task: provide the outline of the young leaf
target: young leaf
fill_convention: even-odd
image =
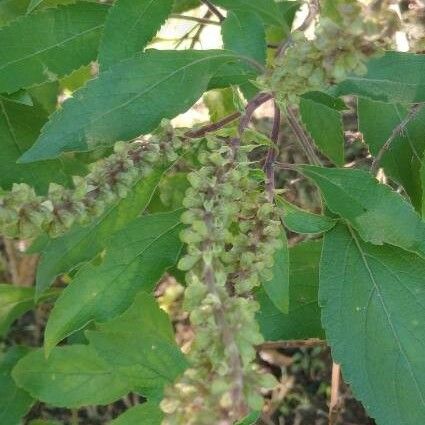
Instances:
[[[344,138],[342,118],[341,112],[323,103],[316,101],[314,98],[303,96],[300,102],[300,113],[302,121],[314,140],[315,143],[322,153],[330,158],[333,163],[339,166],[343,165],[344,161]]]
[[[62,109],[53,114],[51,120],[44,128],[40,137],[34,146],[21,157],[21,162],[30,162],[50,158],[54,158],[67,151],[86,151],[101,146],[111,145],[118,140],[130,140],[144,133],[148,133],[155,129],[163,118],[171,118],[191,107],[206,89],[210,79],[222,64],[236,59],[233,54],[222,51],[191,51],[150,51],[116,65],[96,79],[91,81],[83,88],[74,93],[74,97],[65,102]]]
[[[376,58],[369,61],[367,74],[363,76],[352,76],[337,86],[333,92],[337,96],[352,94],[380,101],[394,103],[416,103],[425,102],[425,55],[421,54],[394,52],[386,52],[382,57]]]
[[[168,315],[160,309],[154,297],[142,291],[136,298],[132,306],[120,316],[104,324],[98,325],[96,331],[86,331],[87,336],[91,344],[102,358],[120,371],[121,376],[130,381],[137,392],[149,397],[161,397],[163,388],[167,384],[171,384],[187,367],[186,360],[174,340],[174,333]]]
[[[322,319],[335,361],[342,364],[344,378],[367,409],[380,425],[417,425],[425,422],[425,364],[423,358],[425,346],[425,287],[423,283],[425,272],[425,259],[390,245],[376,246],[363,242],[354,233],[341,224],[325,236],[320,272],[320,303],[322,307]]]
[[[106,241],[115,233],[123,228],[145,210],[158,186],[160,180],[164,172],[164,168],[158,168],[145,178],[138,181],[126,198],[120,198],[107,209],[103,215],[93,221],[87,226],[77,226],[60,238],[50,240],[44,250],[37,270],[36,283],[36,296],[39,297],[52,283],[57,276],[70,271],[95,257],[105,246]]]
[[[236,424],[237,425],[255,425],[260,418],[261,416],[261,411],[254,411],[247,416]]]
[[[222,33],[224,48],[230,50],[237,52],[237,53],[252,59],[261,64],[265,64],[266,60],[266,50],[267,48],[265,31],[263,23],[259,15],[251,11],[242,9],[240,10],[230,11],[222,26]]]
[[[332,169],[313,166],[300,166],[301,171],[318,185],[326,202],[326,206],[333,212],[343,217],[356,229],[365,241],[380,245],[386,243],[397,246],[425,257],[425,223],[412,207],[403,197],[386,186],[381,184],[370,174],[361,170],[347,169]]]
[[[296,233],[303,234],[317,234],[325,232],[334,227],[337,221],[329,217],[312,213],[304,210],[286,201],[282,196],[277,199],[278,206],[282,209],[282,220],[288,229]]]
[[[276,252],[274,258],[273,276],[272,280],[263,283],[262,287],[276,308],[284,313],[288,313],[289,309],[289,267],[289,256],[288,243],[285,232],[282,228],[282,239],[283,247]]]
[[[102,71],[106,70],[116,63],[132,57],[137,53],[143,51],[146,46],[152,39],[159,30],[172,10],[173,0],[116,0],[109,13],[106,21],[99,52],[99,63]]]
[[[320,320],[320,310],[318,304],[319,270],[319,262],[321,253],[322,243],[310,241],[295,246],[289,250],[290,262],[289,313],[285,314],[278,310],[265,293],[263,289],[259,290],[256,295],[257,300],[260,304],[260,311],[257,316],[261,331],[267,341],[272,341],[315,338],[323,338],[324,334]]]
[[[11,188],[14,183],[25,183],[29,184],[41,193],[46,192],[50,182],[67,185],[70,181],[63,169],[63,165],[59,160],[45,161],[35,164],[16,164],[17,159],[34,143],[39,134],[40,129],[47,120],[47,115],[40,106],[28,106],[0,98],[0,166],[1,170],[0,177],[0,186],[7,190]]]
[[[406,125],[406,127],[392,142],[389,149],[385,151],[380,163],[386,174],[404,187],[416,209],[421,211],[422,191],[419,179],[421,160],[425,147],[425,107]],[[358,105],[359,129],[362,133],[365,141],[369,148],[372,155],[376,156],[397,127],[405,118],[410,109],[398,104],[388,104],[367,99],[359,98]]]
[[[115,401],[130,392],[132,388],[129,382],[120,375],[119,371],[100,357],[90,345],[73,345],[55,348],[47,359],[42,348],[31,353],[20,360],[13,370],[12,375],[18,386],[25,389],[36,399],[58,407],[76,408],[94,404],[105,405]]]
[[[34,401],[25,391],[17,387],[11,376],[11,372],[16,363],[29,352],[29,348],[16,346],[9,350],[0,360],[0,423],[6,425],[18,425],[22,423],[21,420],[22,418],[30,408]]]
[[[157,404],[149,402],[133,407],[113,421],[112,421],[110,425],[161,425],[164,415],[160,408],[159,408]]]
[[[114,235],[106,245],[106,255],[101,264],[97,266],[89,263],[82,267],[76,275],[73,281],[62,293],[50,315],[45,334],[45,346],[47,354],[59,342],[64,338],[83,327],[92,320],[103,321],[116,317],[131,305],[136,294],[141,290],[148,292],[152,290],[159,279],[166,270],[177,262],[182,246],[178,236],[182,226],[178,223],[181,212],[178,212],[145,216],[134,221]]]
[[[50,9],[23,17],[0,29],[0,92],[12,93],[20,88],[24,88],[47,81],[55,80],[88,63],[96,58],[100,35],[108,7],[100,4],[84,2],[72,5]]]

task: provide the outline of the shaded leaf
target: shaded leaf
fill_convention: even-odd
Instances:
[[[34,288],[27,288],[16,286],[9,284],[0,284],[0,336],[4,336],[13,322],[23,314],[31,309],[35,306],[34,299]]]
[[[352,94],[369,98],[378,101],[400,103],[416,103],[425,102],[425,55],[421,54],[394,52],[386,52],[382,57],[376,58],[369,61],[367,74],[363,76],[352,76],[337,86],[333,92],[337,96]]]
[[[282,220],[287,228],[291,231],[301,234],[316,234],[325,232],[334,227],[337,221],[336,220],[326,216],[315,214],[300,208],[295,205],[288,202],[282,196],[277,199],[278,206],[282,209]]]
[[[154,403],[143,403],[143,404],[133,407],[126,411],[126,412],[110,423],[110,425],[161,425],[164,415],[158,405]]]
[[[253,412],[237,423],[236,425],[255,425],[260,418],[261,416],[261,411],[257,411]]]
[[[55,80],[88,63],[96,58],[98,44],[108,6],[86,2],[81,2],[77,4],[50,9],[23,17],[0,29],[0,92],[11,92],[47,81]]]
[[[176,13],[181,13],[195,8],[200,6],[201,4],[199,0],[176,0],[174,1],[173,12]]]
[[[323,103],[319,102],[314,99],[305,96],[300,98],[300,113],[301,119],[320,151],[330,159],[337,165],[341,166],[344,162],[344,132],[341,112]]]
[[[120,316],[104,324],[98,325],[96,331],[86,331],[87,336],[91,344],[102,358],[119,370],[122,377],[130,381],[137,392],[145,396],[161,399],[163,387],[167,384],[171,384],[187,367],[187,362],[174,340],[174,334],[168,315],[160,309],[154,297],[142,291],[136,298],[132,306]]]
[[[282,243],[283,247],[276,252],[274,257],[273,276],[272,280],[263,283],[262,287],[270,299],[277,309],[285,313],[288,313],[289,307],[289,256],[288,243],[285,232],[282,228]]]
[[[260,311],[257,316],[257,320],[260,326],[262,334],[267,341],[292,340],[324,337],[320,319],[320,310],[318,304],[319,272],[319,265],[322,243],[310,241],[297,245],[289,250],[290,260],[290,298],[289,313],[285,314],[278,310],[266,295],[263,289],[259,290],[256,295],[257,300],[260,304]]]
[[[30,351],[27,347],[21,347],[17,346],[10,349],[0,360],[0,423],[6,425],[20,425],[22,417],[27,413],[34,401],[26,392],[17,387],[11,376],[11,372],[16,363]]]
[[[45,344],[46,352],[50,352],[53,347],[64,338],[83,327],[92,320],[103,321],[116,317],[129,307],[140,290],[151,291],[164,272],[177,262],[182,246],[178,236],[181,229],[179,221],[180,212],[150,215],[137,219],[114,235],[106,245],[106,254],[101,265],[87,264],[81,268],[70,285],[63,292],[52,311],[45,331]]]
[[[339,225],[325,236],[320,273],[320,303],[322,307],[322,319],[335,361],[342,364],[344,378],[372,416],[381,425],[417,425],[425,422],[425,363],[423,355],[425,347],[425,288],[423,280],[425,273],[425,259],[389,245],[376,246],[363,242],[343,225]]]
[[[107,240],[115,233],[123,228],[145,210],[155,191],[164,172],[164,168],[158,168],[148,176],[136,182],[126,198],[120,198],[108,207],[104,214],[94,220],[87,226],[75,226],[66,234],[59,238],[51,239],[43,250],[42,257],[37,269],[36,284],[37,297],[41,295],[52,283],[58,275],[69,272],[79,265],[92,259],[104,248]]]
[[[328,208],[348,221],[360,234],[365,241],[380,245],[386,243],[400,247],[425,257],[425,223],[408,202],[399,194],[391,190],[388,186],[381,184],[370,174],[362,170],[346,169],[333,169],[311,166],[301,166],[300,168],[303,174],[310,178],[319,186]]]
[[[425,107],[414,117],[403,132],[392,141],[390,148],[384,154],[380,163],[386,174],[404,187],[416,209],[420,211],[422,198],[422,191],[419,177],[421,160],[425,147]],[[405,118],[410,109],[401,105],[378,102],[360,98],[358,102],[359,129],[362,133],[372,155],[377,155],[394,130]]]
[[[108,71],[101,74],[98,78],[87,83],[85,87],[75,92],[73,97],[64,103],[62,109],[54,113],[34,146],[21,157],[21,162],[27,162],[56,157],[66,151],[88,151],[100,146],[110,146],[118,140],[130,140],[144,133],[148,133],[155,129],[163,118],[171,118],[191,107],[206,89],[210,79],[224,63],[235,60],[235,56],[230,53],[222,51],[150,51],[116,65]]]
[[[159,30],[172,10],[173,0],[116,0],[109,13],[106,21],[99,52],[99,63],[102,71],[106,70],[116,63],[132,57],[137,53],[143,51],[146,46],[152,39]]]
[[[39,349],[31,353],[18,362],[13,371],[12,375],[18,386],[29,392],[34,398],[58,407],[76,408],[93,404],[105,405],[115,401],[131,391],[131,384],[120,375],[118,370],[101,358],[90,345],[73,345],[55,348],[47,359],[43,349]]]
[[[62,162],[58,160],[45,161],[35,164],[16,164],[17,159],[32,145],[38,136],[41,128],[47,119],[47,115],[40,106],[29,106],[10,101],[0,98],[0,165],[1,169],[0,178],[0,186],[4,189],[8,190],[12,187],[13,183],[25,183],[29,184],[41,193],[45,193],[50,182],[67,185],[69,182],[69,178],[64,171]]]

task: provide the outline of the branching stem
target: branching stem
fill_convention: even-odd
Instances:
[[[225,17],[218,9],[215,5],[210,2],[210,0],[201,0],[202,3],[206,5],[211,12],[218,17],[219,21],[222,22],[224,21]]]
[[[215,25],[220,26],[220,22],[211,20],[204,18],[197,17],[185,15],[177,14],[171,14],[170,17],[175,19],[191,21],[200,23],[206,25]]]

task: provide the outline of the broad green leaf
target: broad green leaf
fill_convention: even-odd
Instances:
[[[65,174],[61,161],[57,160],[44,161],[36,164],[17,164],[16,161],[34,142],[38,136],[41,128],[47,119],[47,115],[43,109],[39,106],[28,106],[0,98],[0,186],[4,189],[8,190],[12,187],[13,183],[28,183],[38,191],[42,193],[46,192],[50,182],[55,182],[61,184],[67,185],[69,181],[69,177]]]
[[[422,159],[420,171],[420,179],[422,190],[422,200],[421,211],[423,218],[425,215],[425,159]]]
[[[320,303],[322,307],[322,319],[335,361],[341,364],[345,381],[349,384],[357,398],[361,400],[371,416],[375,418],[379,425],[416,425],[425,423],[425,360],[423,355],[425,348],[425,259],[391,245],[375,246],[364,242],[354,233],[341,224],[325,236],[320,272]]]
[[[132,57],[137,53],[143,51],[146,46],[152,39],[159,30],[171,12],[173,4],[173,0],[116,0],[109,13],[106,22],[99,50],[99,63],[102,71],[108,70],[111,66],[119,62]]]
[[[4,336],[13,322],[23,314],[31,309],[35,306],[34,299],[34,288],[27,288],[16,286],[9,284],[0,284],[0,336]]]
[[[337,86],[333,93],[337,96],[352,94],[369,98],[378,101],[398,103],[416,103],[425,102],[425,55],[421,54],[394,52],[387,52],[381,57],[373,59],[368,62],[368,70],[365,76],[352,76]]]
[[[65,5],[74,3],[78,0],[31,0],[28,6],[27,11],[28,14],[31,13],[38,8],[45,8],[54,7],[60,5]],[[89,1],[94,2],[97,0],[81,0],[84,1]]]
[[[399,194],[391,190],[388,186],[381,184],[370,174],[362,170],[346,169],[333,169],[311,166],[301,166],[300,168],[303,174],[310,178],[319,186],[327,206],[330,210],[344,218],[357,230],[365,241],[380,245],[386,243],[397,246],[425,257],[425,223],[408,202]]]
[[[263,283],[262,287],[276,308],[284,313],[288,313],[289,309],[289,271],[290,267],[289,262],[289,256],[288,243],[285,232],[282,228],[282,241],[283,247],[276,252],[274,257],[273,276],[272,280]]]
[[[199,0],[176,0],[174,1],[173,12],[176,13],[181,13],[199,7],[201,4]]]
[[[23,17],[0,29],[0,92],[11,92],[45,82],[55,80],[88,63],[96,58],[100,35],[108,7],[100,4],[84,2],[62,7],[49,9]]]
[[[104,214],[94,220],[87,226],[75,226],[66,234],[59,238],[50,240],[44,250],[37,270],[36,283],[36,293],[39,297],[52,283],[58,275],[71,271],[76,267],[94,258],[105,246],[106,241],[115,233],[123,228],[145,210],[155,191],[164,172],[164,168],[157,168],[150,175],[136,182],[133,188],[126,198],[119,199],[108,207]]]
[[[273,25],[287,28],[288,25],[284,18],[282,11],[274,0],[258,0],[254,1],[250,0],[213,0],[213,3],[219,6],[232,11],[237,10],[250,11],[258,14],[267,25]]]
[[[62,425],[61,423],[53,420],[46,420],[40,419],[36,419],[29,422],[28,425]]]
[[[257,316],[257,321],[266,340],[271,341],[316,338],[324,338],[320,320],[320,310],[318,304],[319,270],[319,264],[322,246],[321,242],[308,241],[290,248],[290,296],[289,313],[285,314],[278,310],[266,295],[263,289],[258,291],[256,297],[260,305],[260,311]]]
[[[404,187],[416,209],[421,211],[422,191],[419,178],[421,161],[425,147],[425,107],[418,114],[392,142],[389,149],[384,154],[380,163],[386,174]],[[409,109],[401,105],[378,102],[360,98],[358,104],[359,129],[363,135],[365,143],[369,146],[371,154],[376,156],[397,127],[401,123],[408,113]]]
[[[114,235],[106,245],[106,254],[100,266],[89,263],[81,268],[70,285],[63,292],[52,311],[45,331],[45,346],[47,354],[60,341],[93,320],[100,322],[116,317],[129,307],[140,290],[151,291],[164,272],[176,263],[182,247],[179,237],[181,226],[179,222],[180,211],[170,213],[150,215],[137,219]]]
[[[72,346],[58,347],[53,350],[47,359],[43,349],[39,349],[22,358],[14,368],[12,375],[18,386],[29,392],[34,398],[57,407],[75,408],[95,404],[105,405],[115,401],[130,392],[132,388],[129,382],[121,376],[118,370],[101,358],[90,345],[73,345]]]
[[[117,369],[125,380],[129,380],[137,392],[149,398],[162,398],[162,392],[165,385],[173,383],[178,376],[187,368],[187,362],[174,340],[174,334],[168,315],[160,309],[154,297],[142,291],[136,298],[132,306],[120,316],[104,324],[98,325],[96,331],[86,331],[87,336],[91,344],[102,358]]]
[[[66,151],[88,151],[100,146],[110,146],[118,140],[130,140],[144,133],[148,133],[155,129],[163,118],[171,118],[191,107],[206,89],[211,78],[223,64],[235,59],[234,54],[223,51],[191,51],[150,51],[116,65],[96,79],[91,81],[83,88],[74,93],[74,97],[64,103],[62,109],[53,114],[50,121],[44,128],[42,134],[35,145],[21,157],[21,162],[27,162],[56,157]]]
[[[66,76],[59,81],[59,85],[60,89],[67,91],[72,93],[83,86],[93,77],[92,72],[92,65],[86,65],[74,71],[70,74]]]
[[[21,418],[27,413],[34,401],[25,391],[17,387],[11,375],[11,372],[16,363],[29,352],[29,348],[16,346],[12,348],[4,355],[0,359],[0,423],[6,425],[21,425]]]
[[[126,411],[126,412],[110,423],[110,425],[161,425],[164,415],[158,405],[154,403],[143,403],[143,404],[133,407]]]
[[[5,94],[0,94],[0,99],[6,99],[4,100],[28,106],[33,106],[34,104],[32,99],[28,91],[24,90],[20,90],[17,92],[13,93],[9,95]]]
[[[258,14],[251,11],[242,9],[229,12],[227,17],[222,24],[222,33],[224,48],[236,52],[241,55],[251,58],[261,64],[265,64],[266,60],[266,51],[267,47],[265,29],[262,21]]]
[[[325,155],[335,164],[340,166],[344,164],[344,136],[342,118],[342,114],[337,110],[311,98],[305,96],[300,99],[300,113],[302,121],[319,149]]]
[[[336,220],[326,216],[315,214],[300,208],[295,205],[288,202],[282,197],[280,197],[276,200],[278,205],[282,211],[282,220],[287,228],[291,231],[301,234],[317,234],[325,232],[329,230],[335,226]]]
[[[30,0],[0,0],[0,27],[5,25],[12,21],[18,17],[24,15],[27,9]]]

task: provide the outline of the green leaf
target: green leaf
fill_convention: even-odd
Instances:
[[[0,423],[6,425],[21,425],[21,418],[27,413],[34,401],[25,391],[17,387],[11,376],[11,372],[16,363],[29,352],[29,348],[16,346],[9,350],[0,360]]]
[[[265,64],[266,60],[266,51],[267,47],[265,29],[262,21],[258,14],[251,11],[242,9],[229,12],[227,17],[222,24],[222,33],[224,48],[230,50],[247,57],[251,58],[261,64]]]
[[[102,71],[106,70],[116,63],[132,57],[137,53],[143,51],[146,46],[152,39],[159,30],[171,12],[173,4],[173,0],[116,0],[109,13],[106,21],[99,52],[99,63]]]
[[[373,59],[368,62],[368,70],[365,76],[352,76],[337,86],[333,92],[337,96],[352,94],[369,98],[374,100],[393,103],[416,103],[425,102],[425,55],[421,54],[394,52],[387,52],[381,57]]]
[[[416,209],[421,211],[422,193],[419,176],[422,157],[425,147],[425,107],[418,114],[392,142],[389,149],[383,155],[380,163],[386,174],[404,187]],[[376,156],[392,133],[403,120],[409,112],[409,108],[396,104],[388,104],[359,98],[358,105],[359,129],[362,133],[365,141],[369,148],[372,155]]]
[[[146,403],[133,407],[120,416],[116,419],[109,424],[111,425],[161,425],[164,415],[158,405],[154,403]]]
[[[180,211],[172,213],[150,215],[137,219],[114,235],[106,245],[106,254],[101,264],[97,266],[89,263],[81,268],[70,285],[63,292],[52,311],[45,331],[45,346],[47,354],[60,341],[93,320],[101,322],[115,317],[124,311],[133,301],[136,294],[141,290],[148,292],[154,289],[155,285],[165,271],[176,263],[182,247],[179,237],[181,226],[179,222]]]
[[[86,151],[101,146],[110,146],[118,140],[130,140],[144,133],[148,133],[155,129],[163,118],[172,118],[192,106],[207,88],[210,79],[224,63],[235,60],[234,54],[223,51],[191,51],[150,51],[116,65],[96,79],[91,81],[83,88],[74,93],[74,97],[64,103],[62,109],[53,114],[49,123],[45,126],[41,135],[36,144],[20,158],[22,162],[27,162],[56,157],[66,151]]]
[[[58,81],[52,81],[54,82],[49,82],[27,89],[33,99],[49,114],[53,113],[56,108],[58,104],[59,89],[59,85]]]
[[[43,349],[38,349],[20,360],[13,370],[12,375],[18,386],[29,392],[34,398],[57,407],[75,408],[95,404],[105,405],[115,401],[131,391],[131,384],[121,376],[118,370],[101,358],[90,345],[73,345],[55,348],[47,359]]]
[[[282,239],[283,247],[276,252],[274,257],[273,276],[272,280],[263,283],[262,287],[276,308],[282,312],[288,313],[289,309],[289,256],[288,243],[285,232],[282,228]]]
[[[87,337],[99,355],[118,370],[123,378],[130,381],[137,392],[149,398],[152,397],[161,399],[164,386],[173,382],[187,368],[187,362],[175,342],[173,330],[168,315],[160,309],[154,297],[142,291],[136,298],[132,306],[120,316],[102,325],[98,325],[96,331],[86,331]]]
[[[18,17],[24,15],[27,9],[28,4],[30,0],[0,0],[0,27],[5,25],[12,21]]]
[[[203,100],[205,104],[208,109],[210,120],[214,122],[218,121],[236,111],[235,100],[235,93],[233,88],[227,88],[223,89],[219,89],[211,90],[203,96]]]
[[[33,101],[28,91],[24,90],[20,90],[16,92],[9,95],[5,94],[0,94],[0,99],[2,98],[8,101],[17,103],[23,105],[30,106],[34,106]]]
[[[88,226],[75,226],[65,236],[55,239],[51,239],[43,251],[42,257],[37,270],[36,283],[36,293],[39,297],[52,283],[58,275],[71,271],[76,267],[94,258],[105,246],[106,241],[115,233],[123,228],[145,210],[155,191],[164,172],[164,168],[157,168],[148,176],[136,182],[128,197],[118,200],[109,206],[102,216],[92,221]]]
[[[164,385],[173,382],[187,367],[186,360],[175,342],[172,326],[167,314],[160,309],[153,296],[140,292],[128,310],[114,319],[104,324],[96,324],[96,330],[86,332],[89,341],[89,345],[74,345],[54,348],[47,358],[41,348],[23,358],[14,369],[13,376],[18,385],[40,400],[58,407],[76,408],[93,404],[109,404],[131,391],[160,400]],[[135,414],[129,414],[131,419]]]
[[[319,102],[314,99],[303,96],[300,101],[300,113],[302,121],[308,131],[311,135],[315,143],[322,153],[331,159],[333,163],[340,166],[344,164],[344,136],[342,118],[342,114],[337,110],[323,103]]]
[[[45,8],[54,7],[60,5],[65,5],[74,3],[78,0],[31,0],[30,4],[28,5],[27,12],[28,14],[31,13],[38,8]],[[84,1],[90,1],[94,2],[97,0],[81,0]]]
[[[288,202],[282,197],[277,198],[277,203],[282,211],[282,220],[287,228],[291,231],[301,234],[317,234],[325,232],[329,230],[335,226],[337,220],[331,218],[326,216],[315,214],[300,208],[295,205]]]
[[[174,2],[173,13],[181,13],[199,7],[201,4],[199,0],[175,0]]]
[[[282,26],[287,29],[288,25],[284,18],[284,15],[278,5],[274,0],[258,0],[254,1],[250,0],[213,0],[214,3],[219,6],[232,11],[236,10],[240,10],[257,13],[262,19],[265,24],[269,25]]]
[[[265,339],[269,341],[292,340],[324,337],[320,319],[320,310],[318,304],[319,272],[319,264],[322,246],[321,242],[308,241],[289,249],[290,261],[290,298],[289,313],[285,314],[278,310],[265,293],[263,289],[259,290],[256,295],[257,300],[260,304],[260,311],[257,316],[258,322]]]
[[[35,306],[34,299],[34,289],[16,286],[9,284],[0,284],[0,336],[4,336],[7,332],[11,324],[18,318],[26,312],[30,310]]]
[[[365,241],[380,245],[386,243],[397,246],[425,257],[425,223],[408,202],[399,194],[391,190],[388,186],[381,184],[370,174],[362,170],[346,169],[333,169],[311,166],[300,166],[302,173],[313,180],[320,188],[328,208],[348,221],[360,234]]]
[[[257,411],[253,412],[237,423],[236,425],[255,425],[260,418],[261,416],[261,411]]]
[[[55,80],[88,63],[96,58],[100,35],[108,6],[93,3],[81,2],[77,4],[47,10],[23,17],[0,29],[0,92],[11,92],[45,82]]]
[[[11,188],[14,183],[28,183],[40,193],[45,193],[50,183],[54,181],[59,184],[67,185],[69,182],[69,177],[65,174],[61,161],[57,160],[45,161],[35,164],[17,164],[16,161],[34,142],[38,136],[41,128],[47,119],[47,115],[41,107],[37,106],[29,106],[0,98],[0,167],[2,171],[0,174],[0,186],[7,190]]]
[[[0,284],[0,336],[4,336],[13,322],[25,313],[36,307],[37,304],[34,299],[34,295],[35,293],[34,288],[28,288],[16,286],[9,284]],[[39,299],[39,302],[43,302],[55,297],[59,292],[56,290],[51,290],[44,294],[44,296]]]
[[[322,307],[322,319],[335,361],[341,364],[345,380],[349,384],[357,398],[361,400],[371,416],[381,425],[416,425],[425,423],[425,366],[423,354],[425,347],[425,259],[389,245],[376,246],[363,242],[343,225],[339,225],[325,236],[320,273],[320,303]]]

